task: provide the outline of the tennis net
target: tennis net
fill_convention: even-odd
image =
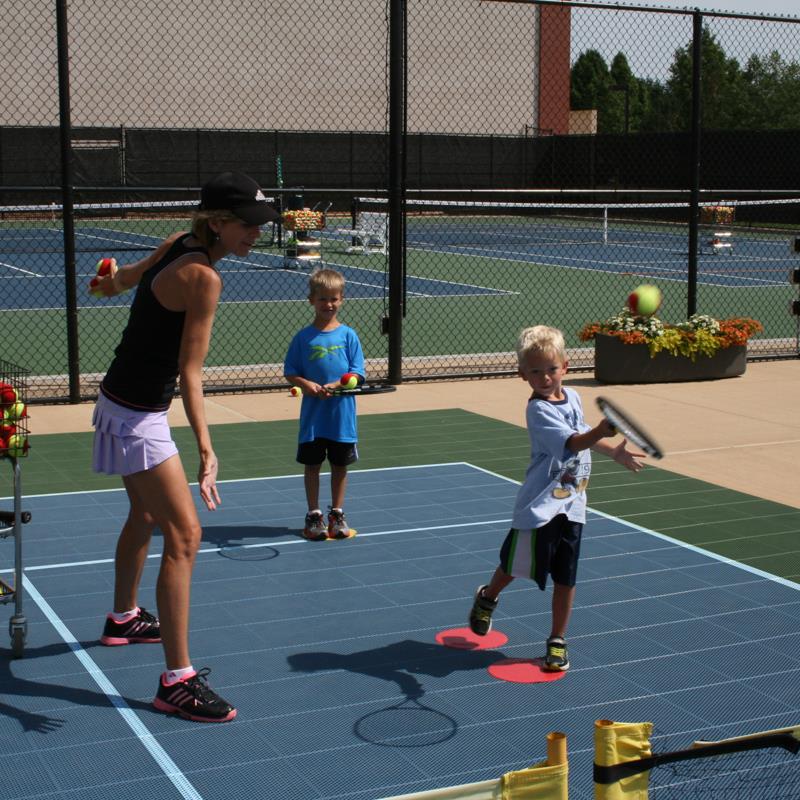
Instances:
[[[188,229],[192,212],[197,208],[196,200],[76,204],[72,206],[75,252],[113,252],[150,250],[169,234],[182,228]],[[64,205],[50,204],[0,206],[0,253],[56,253],[64,250]],[[277,232],[276,225],[266,225],[257,245],[262,247],[273,246]],[[268,202],[274,203],[274,198],[267,198]]]
[[[406,219],[406,236],[409,247],[432,245],[475,247],[524,247],[529,245],[560,246],[585,245],[612,245],[663,248],[683,245],[688,237],[691,207],[687,201],[648,203],[620,202],[598,203],[578,203],[486,201],[435,199],[407,199],[404,204]],[[700,230],[702,236],[712,236],[716,232],[746,232],[764,236],[785,236],[796,223],[800,197],[754,200],[709,200],[701,203]],[[354,200],[352,212],[354,227],[358,227],[359,213],[387,212],[388,202],[385,198],[359,197]]]
[[[687,749],[652,753],[650,741],[653,726],[649,723],[621,723],[599,720],[595,728],[595,764],[594,769],[595,797],[599,800],[783,800],[800,797],[800,727],[785,728],[716,741],[695,742]]]

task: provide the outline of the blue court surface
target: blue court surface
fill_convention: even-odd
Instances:
[[[350,472],[347,511],[359,536],[347,541],[307,542],[298,535],[305,508],[301,475],[222,483],[223,506],[215,513],[201,512],[205,538],[195,568],[191,633],[194,666],[212,668],[211,685],[239,709],[237,719],[224,725],[201,725],[158,713],[150,705],[163,662],[160,645],[105,648],[97,642],[112,597],[114,540],[127,512],[124,493],[117,490],[26,497],[34,521],[24,527],[28,639],[24,658],[12,661],[4,642],[0,651],[0,771],[3,800],[30,798],[132,799],[137,798],[279,798],[283,800],[367,800],[492,778],[542,758],[548,731],[567,733],[571,767],[570,798],[590,798],[593,721],[649,721],[684,740],[727,736],[796,724],[800,698],[800,587],[594,511],[585,530],[576,604],[569,635],[572,669],[557,681],[520,684],[496,678],[487,670],[500,661],[540,657],[549,628],[549,595],[518,579],[503,594],[493,625],[509,639],[495,649],[466,649],[438,644],[437,633],[464,627],[474,591],[494,570],[518,484],[464,462]],[[141,604],[153,609],[160,539],[157,535],[142,581]]]

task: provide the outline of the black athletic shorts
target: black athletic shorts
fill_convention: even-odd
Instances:
[[[320,465],[327,459],[333,466],[347,466],[354,463],[358,460],[357,444],[353,442],[340,442],[324,438],[318,438],[309,442],[299,443],[296,460],[300,463],[306,465]]]

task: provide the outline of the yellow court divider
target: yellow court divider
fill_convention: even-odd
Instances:
[[[498,780],[491,780],[386,798],[383,800],[568,800],[568,765],[566,737],[563,733],[554,732],[547,734],[547,759],[524,769],[506,773]]]
[[[653,727],[652,723],[619,723],[608,720],[597,720],[595,724],[595,764],[602,767],[608,767],[652,756],[650,741]],[[622,778],[612,784],[595,784],[594,796],[596,800],[647,800],[648,796],[649,770]]]

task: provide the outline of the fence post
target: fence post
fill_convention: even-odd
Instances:
[[[71,142],[71,129],[67,6],[66,0],[56,0],[60,137],[64,256],[65,302],[69,395],[69,402],[80,403],[80,367],[79,360],[75,249],[74,243],[73,172]]]
[[[404,308],[404,241],[405,153],[405,29],[406,20],[405,0],[391,0],[390,8],[389,105],[389,174],[388,178],[389,260],[389,309],[388,378],[393,385],[402,381],[402,332]]]
[[[691,155],[689,226],[687,285],[687,317],[697,312],[697,277],[699,214],[699,199],[701,172],[702,100],[701,94],[702,56],[702,34],[703,14],[696,8],[693,14],[692,65],[691,141],[690,151]]]

